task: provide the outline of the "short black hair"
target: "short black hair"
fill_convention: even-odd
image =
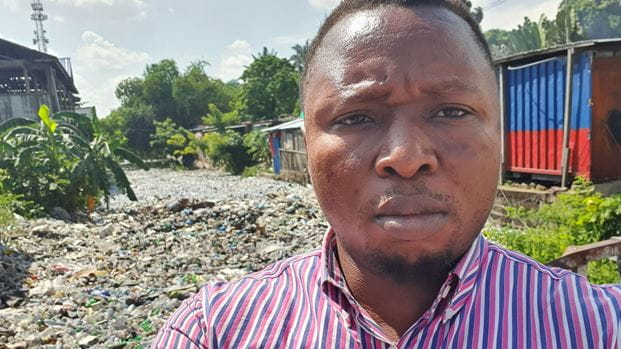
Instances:
[[[330,14],[325,20],[321,26],[318,32],[311,42],[308,53],[305,58],[305,68],[302,74],[301,89],[301,100],[304,101],[304,94],[305,84],[307,79],[316,54],[326,35],[340,20],[349,15],[359,12],[378,8],[391,5],[396,6],[410,8],[417,6],[438,6],[446,8],[464,20],[470,27],[474,35],[476,40],[489,63],[492,64],[492,55],[489,46],[481,29],[478,23],[473,16],[465,0],[343,0]]]

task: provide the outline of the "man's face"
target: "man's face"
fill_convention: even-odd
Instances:
[[[359,266],[380,272],[394,264],[415,268],[426,261],[453,262],[465,252],[486,221],[495,197],[499,165],[499,112],[497,88],[494,74],[466,23],[448,10],[437,7],[418,7],[411,9],[389,6],[347,16],[328,32],[313,62],[305,88],[305,123],[309,170],[320,205],[336,233],[339,245]]]

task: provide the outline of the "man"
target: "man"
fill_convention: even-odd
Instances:
[[[528,258],[489,243],[480,235],[495,198],[500,156],[500,126],[497,84],[488,49],[480,29],[460,0],[344,0],[327,19],[312,43],[303,82],[303,100],[309,169],[316,195],[331,227],[320,251],[282,261],[233,283],[210,282],[171,317],[152,346],[156,348],[590,348],[621,347],[621,287],[592,286],[579,275],[541,265]]]

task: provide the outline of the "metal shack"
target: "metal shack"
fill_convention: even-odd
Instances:
[[[301,181],[308,181],[306,150],[304,140],[303,131],[304,119],[296,119],[270,128],[262,130],[269,134],[269,143],[273,161],[274,172],[283,177]]]
[[[576,176],[583,176],[596,182],[607,182],[621,179],[621,39],[574,42],[570,45],[520,54],[496,61],[500,83],[503,136],[503,164],[504,178],[540,179],[558,181],[564,186]]]
[[[4,40],[0,38],[0,121],[14,117],[36,118],[40,105],[45,104],[49,106],[53,112],[74,110],[79,99],[77,96],[78,92],[74,83],[69,59],[60,60],[53,56]]]

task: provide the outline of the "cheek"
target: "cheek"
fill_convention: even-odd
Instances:
[[[474,180],[493,177],[497,176],[498,172],[500,153],[499,135],[496,130],[489,130],[482,128],[478,128],[467,132],[454,132],[454,134],[446,135],[437,138],[444,140],[440,145],[440,155],[450,174],[461,178],[456,182],[470,185],[469,180]]]
[[[309,170],[317,198],[325,213],[334,216],[331,218],[342,220],[346,217],[350,221],[354,218],[354,214],[358,211],[355,206],[360,204],[362,200],[360,199],[361,191],[365,186],[366,175],[367,175],[365,160],[368,154],[363,154],[354,147],[338,138],[325,136],[316,138],[307,148],[309,159]]]
[[[500,158],[499,137],[493,132],[476,132],[476,134],[447,137],[451,142],[445,142],[442,147],[443,161],[449,178],[462,195],[456,194],[458,200],[467,205],[461,205],[469,210],[476,211],[486,211],[488,206],[495,198],[499,172]],[[472,198],[477,198],[478,205],[473,203]]]

